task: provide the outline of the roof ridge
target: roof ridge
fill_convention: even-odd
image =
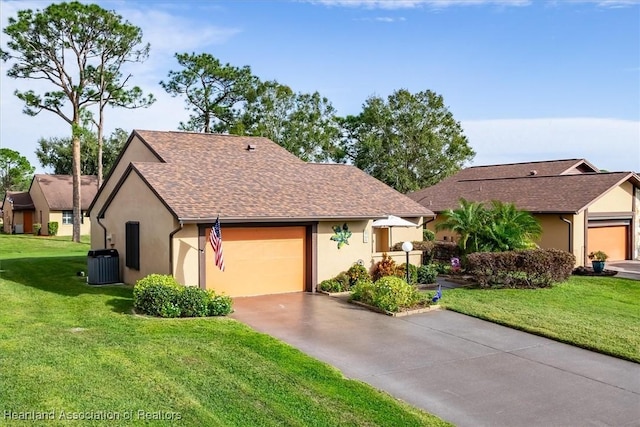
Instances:
[[[631,174],[632,172],[615,171],[613,172],[590,172],[575,174],[542,175],[513,176],[505,177],[480,178],[470,179],[461,179],[455,182],[472,182],[489,181],[506,180],[527,179],[550,178],[565,178],[585,176],[597,176],[619,174]]]
[[[492,167],[503,166],[507,166],[522,165],[529,164],[552,163],[562,162],[575,161],[587,161],[583,158],[569,158],[567,159],[546,160],[530,161],[524,162],[502,163],[486,165],[469,166],[467,169],[476,168]]]

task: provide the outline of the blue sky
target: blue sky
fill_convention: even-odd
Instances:
[[[477,154],[471,165],[567,158],[585,158],[607,170],[640,170],[640,0],[563,1],[489,0],[305,1],[97,1],[104,8],[114,10],[143,29],[145,41],[151,42],[151,56],[147,62],[132,69],[134,83],[155,94],[159,101],[147,110],[108,112],[107,128],[174,130],[188,115],[181,100],[169,97],[157,83],[178,66],[173,57],[174,52],[207,52],[235,66],[248,65],[262,80],[275,79],[299,92],[317,91],[329,98],[340,115],[358,114],[369,95],[387,96],[401,87],[416,92],[429,89],[441,94],[454,117],[459,121]],[[0,145],[19,151],[43,172],[33,152],[40,137],[66,136],[69,132],[64,121],[45,111],[35,118],[22,115],[20,102],[12,94],[15,88],[39,87],[37,83],[12,80],[5,76],[8,64],[2,64],[0,83]],[[2,27],[18,9],[47,7],[49,1],[0,1]]]

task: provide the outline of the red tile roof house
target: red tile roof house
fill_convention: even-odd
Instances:
[[[20,234],[33,232],[33,224],[38,223],[42,225],[40,235],[48,235],[48,222],[58,222],[58,236],[71,236],[73,229],[73,190],[72,175],[58,175],[36,174],[32,181],[28,192],[8,192],[3,202],[3,212],[4,232]],[[81,210],[86,210],[97,193],[97,176],[81,176]],[[90,221],[83,221],[81,228],[81,235],[90,235]]]
[[[543,234],[538,244],[543,248],[556,248],[573,252],[579,265],[588,265],[588,254],[592,251],[602,250],[610,256],[610,260],[636,259],[640,254],[640,180],[637,174],[630,172],[603,172],[584,159],[561,160],[472,167],[463,170],[433,186],[408,194],[410,198],[439,214],[448,209],[458,208],[460,198],[472,201],[487,202],[494,200],[513,203],[519,208],[533,213],[543,226]],[[437,239],[456,239],[450,231],[437,232]],[[443,219],[440,215],[436,220],[427,225],[432,230]]]
[[[120,258],[120,278],[130,284],[151,273],[172,274],[180,283],[223,292],[231,296],[241,296],[315,290],[317,283],[347,269],[360,260],[369,268],[389,247],[389,229],[372,228],[372,222],[388,215],[396,215],[412,221],[417,227],[393,229],[393,242],[422,239],[421,225],[425,218],[434,218],[433,212],[354,167],[340,164],[313,164],[304,162],[266,138],[180,132],[165,132],[134,130],[89,209],[92,226],[91,249],[117,248]],[[219,215],[226,269],[223,273],[214,264],[214,252],[208,241],[209,231]],[[347,244],[338,249],[332,228],[345,225],[353,233]],[[411,255],[411,263],[419,264],[421,253],[415,250]],[[400,262],[404,261],[405,253],[394,253]]]

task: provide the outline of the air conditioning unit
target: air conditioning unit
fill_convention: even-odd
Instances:
[[[14,234],[24,234],[24,225],[22,224],[15,224],[14,227]]]

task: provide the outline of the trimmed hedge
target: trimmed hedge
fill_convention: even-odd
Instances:
[[[557,282],[565,281],[570,277],[576,261],[574,255],[565,251],[554,249],[535,249],[529,250],[488,253],[475,253],[467,255],[467,273],[473,275],[477,283],[483,287],[490,287],[495,286],[513,288],[533,288],[548,287]]]
[[[390,276],[385,276],[374,283],[365,280],[358,282],[353,288],[352,299],[391,312],[397,312],[414,307],[420,304],[428,304],[428,300],[425,295],[421,294],[415,286],[410,285],[404,280],[398,277]]]
[[[420,250],[424,252],[431,252],[437,243],[433,241],[412,241],[413,250]],[[403,242],[398,242],[392,246],[391,251],[403,251],[402,246]]]
[[[190,286],[184,286],[178,283],[172,275],[151,274],[137,281],[133,291],[134,307],[144,313],[149,315],[168,318],[181,317],[191,317],[220,316],[229,314],[232,310],[232,301],[230,297],[225,295],[218,295],[213,292]]]

